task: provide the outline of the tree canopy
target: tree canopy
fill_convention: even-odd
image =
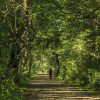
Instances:
[[[11,92],[12,91],[19,93],[18,85],[25,79],[43,71],[46,75],[48,72],[48,68],[52,67],[55,76],[58,68],[59,72],[58,78],[66,81],[71,84],[71,83],[75,83],[85,85],[89,85],[93,89],[97,80],[100,80],[100,0],[0,0],[0,90],[1,88],[0,94],[0,98],[4,98],[5,93],[10,99],[12,97]],[[11,88],[7,87],[8,83]],[[7,91],[10,93],[7,95]],[[19,100],[18,98],[13,100]],[[10,83],[13,84],[11,87]],[[15,91],[16,87],[18,89]]]

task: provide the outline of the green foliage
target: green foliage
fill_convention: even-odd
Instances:
[[[26,71],[27,72],[19,73],[18,77],[20,77],[21,78],[19,82],[19,86],[22,88],[25,88],[28,84],[30,80],[29,73]]]
[[[23,90],[24,89],[22,89],[13,82],[13,78],[11,77],[12,78],[8,78],[1,83],[0,86],[0,99],[3,100],[7,100],[5,99],[10,100],[23,100],[24,99]]]
[[[11,77],[4,80],[0,86],[0,96],[2,100],[8,99],[11,100],[22,100],[22,92],[21,88],[16,85],[25,84],[29,81],[29,75],[35,76],[33,75],[42,71],[40,70],[45,71],[45,75],[48,71],[49,67],[53,67],[54,73],[55,74],[58,67],[59,67],[60,71],[58,78],[65,80],[68,83],[74,83],[81,84],[88,87],[95,88],[99,87],[96,80],[99,80],[100,74],[99,72],[100,68],[100,27],[100,1],[98,0],[51,0],[53,1],[47,0],[28,0],[28,9],[26,17],[23,8],[23,1],[19,0],[0,0],[0,56],[0,78],[5,72],[7,68],[10,72],[14,74],[15,79],[19,78],[19,83],[17,84],[14,81]],[[17,63],[17,69],[16,73],[11,72],[12,68],[9,65],[9,61],[12,65],[16,60],[10,58],[14,56],[15,53],[15,58],[20,59]],[[12,56],[11,55],[12,51],[14,52]],[[21,52],[17,52],[17,50],[20,51]],[[55,55],[58,54],[58,57]],[[30,35],[25,35],[28,34]]]
[[[59,77],[63,79],[68,82],[76,83],[84,85],[90,85],[92,88],[94,83],[95,84],[93,77],[95,77],[95,79],[99,78],[93,74],[93,76],[90,75],[90,70],[92,74],[93,72],[98,73],[99,68],[100,64],[99,59],[100,61],[100,56],[99,58],[100,53],[99,46],[100,48],[99,37],[100,37],[98,33],[100,32],[99,27],[100,23],[99,22],[100,18],[100,14],[98,12],[100,11],[99,2],[95,0],[87,0],[89,1],[83,0],[85,1],[81,0],[80,1],[76,0],[60,0],[48,2],[44,0],[42,4],[40,1],[35,1],[35,5],[33,2],[33,6],[35,7],[35,11],[33,11],[35,19],[32,21],[36,21],[35,26],[36,32],[36,36],[34,40],[35,49],[37,53],[36,58],[37,60],[42,61],[39,59],[42,55],[48,60],[41,63],[43,63],[47,62],[50,67],[51,64],[55,71],[57,66],[56,64],[55,57],[55,53],[59,53],[60,69],[60,73]]]

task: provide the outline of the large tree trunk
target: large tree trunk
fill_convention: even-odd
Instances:
[[[23,0],[23,4],[24,16],[23,14],[24,18],[24,30],[23,28],[22,33],[16,33],[18,32],[12,33],[10,33],[15,35],[12,35],[12,42],[11,51],[10,58],[9,62],[8,67],[9,68],[11,68],[13,76],[14,76],[14,81],[17,82],[19,81],[18,72],[20,70],[19,67],[20,65],[20,67],[25,66],[26,62],[27,62],[28,48],[28,30],[27,32],[29,22],[28,13],[27,4],[27,0]],[[10,71],[8,68],[9,71],[10,73]],[[20,34],[22,35],[19,35]]]
[[[22,47],[21,54],[21,65],[24,69],[26,66],[26,65],[28,58],[27,59],[28,55],[28,39],[29,35],[28,31],[29,23],[29,16],[27,4],[27,0],[23,0],[23,4],[24,16],[24,29],[23,33],[21,37],[21,44],[22,42],[21,49]]]

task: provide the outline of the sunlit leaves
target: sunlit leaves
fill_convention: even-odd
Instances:
[[[66,77],[68,73],[69,79],[73,78],[76,79],[84,76],[87,78],[86,79],[91,77],[86,75],[89,73],[88,70],[95,69],[96,72],[100,65],[99,59],[100,61],[100,41],[99,22],[100,16],[99,9],[100,11],[99,4],[99,0],[29,0],[29,5],[28,7],[30,20],[30,24],[28,28],[30,37],[29,38],[29,43],[28,47],[32,49],[28,50],[32,52],[32,58],[35,59],[31,61],[34,66],[32,67],[33,71],[35,67],[35,64],[41,71],[42,67],[46,69],[47,67],[47,70],[51,63],[52,67],[56,68],[55,61],[55,54],[59,55],[58,59],[59,59],[61,70],[62,73],[60,75],[64,74]],[[8,62],[10,52],[11,48],[10,47],[11,43],[9,42],[13,39],[10,40],[10,33],[13,33],[14,36],[16,32],[19,37],[22,35],[24,28],[25,30],[24,24],[25,26],[23,14],[24,16],[23,8],[23,4],[21,0],[1,0],[0,3],[0,10],[1,8],[0,15],[0,22],[1,20],[0,27],[0,63],[2,66],[1,61],[5,61],[2,63]],[[0,66],[0,73],[2,73],[4,68]],[[22,39],[20,37],[18,41]],[[26,68],[22,68],[23,71]],[[9,85],[10,82],[7,81]],[[81,70],[81,74],[80,76],[80,72]],[[25,37],[23,40],[24,41]]]

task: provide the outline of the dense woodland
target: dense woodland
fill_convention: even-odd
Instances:
[[[53,75],[58,77],[58,79],[63,79],[66,83],[71,84],[79,84],[83,86],[88,87],[95,90],[99,88],[97,83],[100,82],[100,0],[0,0],[0,96],[1,100],[6,100],[6,98],[10,98],[7,100],[23,100],[23,90],[21,86],[24,82],[30,80],[28,79],[38,73],[48,74],[48,70],[51,66],[53,70]],[[57,76],[56,73],[58,68],[60,70]]]

